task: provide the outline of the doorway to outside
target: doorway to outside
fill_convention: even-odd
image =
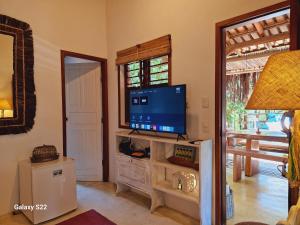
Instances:
[[[62,89],[63,117],[63,153],[64,155],[75,159],[77,181],[108,181],[109,173],[108,130],[108,117],[107,60],[101,58],[67,51],[61,50]]]
[[[288,138],[286,133],[282,132],[281,119],[286,110],[245,110],[246,105],[254,89],[262,71],[269,57],[273,54],[288,51],[290,46],[290,9],[286,9],[272,13],[231,26],[224,28],[226,35],[226,56],[225,61],[226,65],[225,86],[225,105],[226,125],[226,186],[227,224],[229,225],[251,220],[270,224],[274,224],[287,217],[288,209],[288,180],[284,177],[288,158]],[[249,212],[249,208],[257,209]]]
[[[299,48],[299,15],[300,3],[295,0],[284,2],[252,12],[233,18],[226,20],[216,24],[216,66],[215,91],[216,101],[215,122],[216,126],[215,133],[215,146],[216,150],[215,159],[215,171],[216,175],[215,186],[215,224],[226,224],[226,218],[230,217],[226,203],[229,195],[226,195],[226,191],[230,193],[229,188],[226,188],[226,167],[228,163],[227,151],[228,147],[228,128],[234,128],[238,127],[238,129],[253,128],[254,132],[258,131],[257,127],[264,128],[276,128],[277,118],[281,112],[262,112],[262,115],[257,115],[245,113],[241,103],[238,106],[242,115],[240,123],[236,124],[232,113],[226,117],[226,109],[228,113],[230,108],[226,107],[227,101],[233,100],[231,106],[235,106],[237,98],[242,103],[250,93],[253,85],[260,74],[253,74],[252,72],[259,73],[259,71],[251,71],[250,67],[256,64],[262,63],[262,60],[254,60],[258,56],[274,54],[267,50],[284,47],[280,50],[287,50],[287,44],[292,51]],[[253,177],[250,178],[242,176],[243,181],[235,185],[238,189],[235,194],[245,194],[239,204],[234,206],[240,210],[243,206],[245,209],[245,216],[251,212],[256,211],[261,214],[261,218],[266,216],[265,212],[256,208],[251,208],[251,206],[246,209],[248,203],[253,203],[253,199],[247,199],[249,193],[253,197],[262,197],[255,189],[250,191],[243,189],[240,184],[253,182]],[[243,168],[245,165],[245,174],[249,176],[254,175],[251,165],[251,157],[245,157],[244,162],[237,157],[238,165]],[[293,190],[286,185],[285,194],[288,190],[288,200],[289,206],[295,203],[298,197],[297,190]],[[268,211],[268,205],[272,207],[272,201],[263,203],[263,199],[258,199],[259,205]],[[226,76],[230,69],[232,75],[245,72],[253,75],[246,75],[240,76],[236,79],[232,77]],[[256,217],[252,216],[248,218],[243,218],[241,220],[267,222]],[[242,151],[250,146],[247,141],[239,143]],[[277,19],[277,13],[284,12],[290,8],[290,15],[282,13]],[[287,216],[288,207],[285,202],[280,210],[284,209]],[[240,174],[236,173],[231,176],[238,180],[240,179]],[[243,57],[243,63],[238,63],[238,57]],[[260,39],[263,43],[254,46]],[[235,51],[234,47],[238,47],[241,51]],[[268,18],[272,13],[274,18]],[[282,27],[277,27],[281,21]],[[289,25],[285,25],[287,18]],[[282,41],[277,41],[280,36]],[[264,31],[265,28],[271,31]],[[250,26],[249,22],[249,21],[253,22]],[[257,65],[255,69],[260,69]],[[226,88],[229,93],[226,94]],[[264,67],[264,63],[260,66]],[[249,164],[247,168],[245,164]],[[242,168],[238,168],[240,172]],[[273,21],[272,25],[269,23]],[[287,29],[283,30],[285,26]]]

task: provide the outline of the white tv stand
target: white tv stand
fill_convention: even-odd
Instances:
[[[117,147],[115,154],[117,173],[116,177],[117,189],[117,193],[132,188],[148,195],[151,199],[151,213],[158,207],[165,205],[165,198],[172,196],[188,204],[193,204],[193,207],[197,206],[199,214],[200,221],[202,225],[210,225],[212,222],[212,163],[212,140],[201,141],[200,145],[191,144],[187,141],[151,136],[140,134],[129,134],[129,131],[121,131],[116,133]],[[196,161],[199,161],[199,172],[191,168],[185,167],[168,162],[167,158],[173,155],[175,144],[186,146],[191,146],[196,148]],[[178,171],[190,172],[196,175],[197,179],[197,187],[195,191],[188,193],[172,188],[172,174]],[[139,159],[131,157],[119,152],[119,142],[131,138],[132,142],[143,147],[150,147],[151,155],[150,159],[146,158]]]

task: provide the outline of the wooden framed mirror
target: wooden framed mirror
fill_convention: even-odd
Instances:
[[[33,45],[32,31],[29,24],[4,15],[0,15],[0,97],[0,134],[15,134],[27,132],[33,127],[36,108],[36,101],[34,81],[34,73],[33,68],[34,64]]]

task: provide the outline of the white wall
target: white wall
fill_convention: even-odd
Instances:
[[[0,14],[4,14],[26,22],[30,24],[32,28],[34,36],[34,52],[35,60],[34,71],[37,100],[37,111],[34,128],[28,134],[10,135],[0,136],[0,215],[7,213],[12,210],[12,205],[18,202],[18,196],[17,163],[18,161],[29,157],[34,147],[43,144],[53,144],[57,146],[59,152],[62,152],[61,78],[60,51],[62,49],[107,58],[106,23],[106,0],[0,0]]]
[[[214,138],[214,77],[215,73],[214,69],[215,65],[215,23],[236,16],[267,6],[283,1],[281,0],[210,0],[208,1],[200,0],[110,0],[107,3],[108,54],[109,64],[108,70],[109,72],[109,106],[110,122],[110,149],[116,148],[114,134],[118,127],[118,120],[116,119],[118,115],[117,90],[117,70],[115,65],[116,51],[171,33],[172,41],[172,83],[175,84],[187,83],[188,117],[188,132],[190,137],[209,138]],[[201,108],[201,101],[206,98],[209,100],[209,108]],[[111,176],[113,180],[113,165],[111,164]],[[111,155],[111,162],[114,160]]]

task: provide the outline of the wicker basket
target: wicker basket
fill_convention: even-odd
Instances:
[[[41,146],[35,147],[32,153],[31,162],[33,163],[37,163],[50,161],[55,160],[59,158],[59,154],[58,154],[55,146],[51,145],[45,145]]]

